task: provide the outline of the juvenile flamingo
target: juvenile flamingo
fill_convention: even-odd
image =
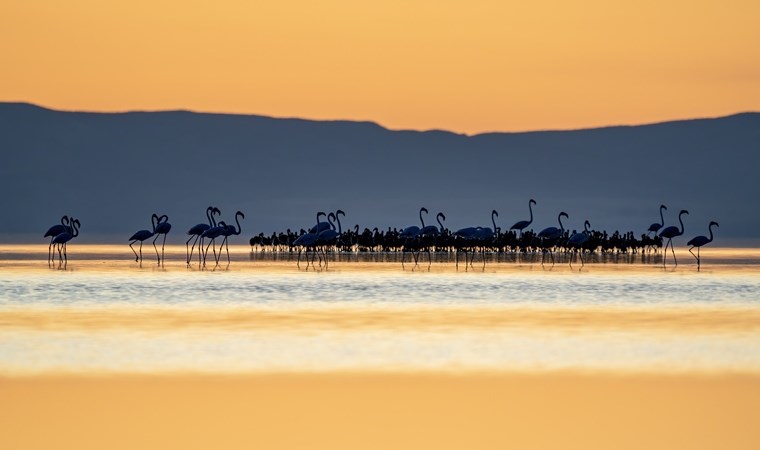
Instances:
[[[718,223],[714,221],[711,221],[708,226],[709,232],[709,238],[703,235],[697,236],[688,241],[687,245],[691,246],[689,249],[690,253],[696,258],[699,268],[700,264],[700,258],[699,251],[701,247],[713,241],[713,235],[712,226],[720,227]],[[696,246],[697,250],[696,256],[693,251],[693,250]]]

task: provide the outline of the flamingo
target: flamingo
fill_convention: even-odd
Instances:
[[[152,230],[145,230],[147,229],[140,230],[133,234],[128,240],[132,241],[129,245],[136,257],[136,262],[142,259],[142,255],[141,251],[143,242],[151,237],[155,234],[157,216],[158,215],[154,214],[151,216]],[[133,246],[138,240],[140,243],[139,254],[134,250]]]
[[[164,259],[164,250],[166,237],[171,228],[171,224],[168,221],[168,215],[163,215],[159,217],[159,218],[155,227],[155,237],[153,240],[153,245],[157,255],[159,265],[161,264],[161,260]],[[160,256],[159,256],[155,242],[161,234],[163,234],[162,251]]]
[[[302,249],[306,249],[307,266],[307,270],[309,263],[308,256],[308,252],[309,248],[314,249],[316,245],[317,241],[318,233],[309,231],[311,232],[302,235],[293,242],[293,246],[299,246],[299,249],[297,262],[297,266],[300,267],[300,258]],[[319,229],[321,223],[318,219],[322,216],[326,216],[325,212],[317,212],[317,226],[313,227],[315,231]],[[312,262],[313,265],[313,259]]]
[[[225,246],[227,253],[228,261],[228,265],[230,262],[230,258],[229,254],[228,241],[229,236],[241,234],[241,228],[238,217],[245,219],[245,215],[241,211],[237,211],[235,215],[235,221],[237,225],[237,229],[234,225],[226,225],[225,229],[221,234],[225,237],[220,245],[220,249],[219,258],[221,257],[221,247]],[[218,258],[217,261],[218,264]]]
[[[425,227],[422,215],[423,212],[428,213],[428,210],[423,206],[419,211],[419,216],[422,227],[419,227],[414,225],[404,228],[399,234],[399,238],[403,239],[404,243],[402,249],[402,268],[404,265],[405,254],[410,247],[416,264],[417,264],[419,255],[414,251],[417,246],[415,241],[419,238],[421,230]]]
[[[210,205],[206,210],[206,216],[209,224],[203,223],[197,224],[190,229],[187,233],[190,237],[186,242],[187,263],[189,266],[191,259],[194,248],[200,237],[202,233],[213,226],[212,218],[211,215],[214,211],[218,211],[218,209]],[[191,249],[189,242],[194,239]],[[199,258],[200,260],[200,253]],[[201,244],[202,247],[202,241]]]
[[[55,237],[69,229],[70,222],[68,216],[64,215],[61,219],[61,223],[56,225],[51,226],[44,235],[43,237],[49,237],[51,238],[49,246],[48,260],[49,264],[54,256],[53,250],[53,241]]]
[[[545,245],[546,241],[552,242],[558,239],[564,235],[564,227],[561,221],[562,217],[569,218],[568,214],[564,212],[560,212],[558,216],[558,221],[561,228],[553,227],[548,227],[540,231],[537,236],[542,240],[542,245],[544,252],[542,255],[542,266],[544,262],[545,252],[547,246]],[[552,264],[554,264],[554,259],[552,250],[549,252],[552,259]]]
[[[65,258],[67,264],[67,243],[72,239],[79,235],[79,228],[81,224],[78,219],[70,218],[70,226],[64,231],[53,238],[52,243],[58,245],[59,259],[62,263]],[[61,257],[61,250],[63,250],[63,257]]]
[[[522,235],[523,230],[531,224],[533,220],[532,205],[537,203],[534,199],[530,199],[529,202],[530,219],[526,221],[526,220],[516,222],[509,230],[518,230]]]
[[[227,225],[223,222],[219,222],[217,225],[216,221],[213,226],[208,229],[201,234],[201,238],[206,238],[210,239],[203,254],[203,264],[205,267],[207,256],[208,248],[213,245],[212,249],[214,254],[215,260],[218,265],[218,258],[216,254],[215,247],[215,241],[226,229]],[[217,208],[215,211],[219,211]],[[213,211],[212,216],[213,218]],[[220,250],[221,253],[221,247]]]
[[[713,241],[713,235],[712,226],[720,227],[718,223],[714,221],[711,221],[708,227],[710,236],[709,238],[703,235],[697,236],[688,241],[687,245],[691,246],[689,249],[690,253],[697,259],[698,267],[700,266],[700,260],[699,251],[701,247]],[[697,247],[697,253],[698,254],[694,255],[693,248]]]
[[[664,223],[663,210],[667,210],[667,207],[663,204],[660,205],[660,210],[661,222],[659,223],[653,223],[649,226],[647,235],[648,234],[653,232],[656,234],[664,225]]]
[[[428,254],[429,264],[431,264],[432,260],[430,252],[430,247],[435,245],[437,237],[444,233],[444,227],[441,220],[446,220],[445,215],[440,211],[436,216],[436,220],[439,226],[431,225],[425,226],[420,230],[419,235],[420,239],[426,241],[421,244]]]
[[[659,235],[660,237],[667,238],[668,240],[665,247],[665,251],[663,259],[663,266],[665,265],[668,245],[670,245],[673,255],[675,265],[677,265],[677,261],[672,242],[672,238],[683,235],[684,230],[684,226],[682,220],[682,215],[690,213],[686,210],[680,210],[678,217],[681,229],[675,226],[669,226],[661,231]]]
[[[327,262],[326,248],[329,246],[333,246],[337,244],[338,240],[342,233],[342,227],[340,222],[339,215],[344,215],[346,214],[340,209],[333,213],[328,214],[328,220],[332,228],[319,233],[317,237],[317,243],[322,246],[323,255],[325,259],[325,267],[327,267],[328,261]],[[338,230],[336,231],[332,219],[338,222]]]
[[[579,249],[579,257],[582,263],[582,268],[585,264],[583,258],[583,251],[582,246],[587,242],[589,238],[590,229],[590,222],[587,220],[585,220],[584,225],[584,231],[580,233],[573,233],[568,240],[568,247]],[[570,260],[570,267],[572,267],[572,257]]]

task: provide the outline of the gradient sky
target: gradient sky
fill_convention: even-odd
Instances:
[[[186,109],[322,119],[372,120],[391,128],[446,129],[465,133],[583,127],[723,115],[760,108],[760,1],[731,1],[517,1],[400,1],[366,2],[351,0],[266,2],[252,1],[138,0],[107,2],[90,0],[22,1],[0,0],[0,101],[28,101],[55,108],[103,111]]]

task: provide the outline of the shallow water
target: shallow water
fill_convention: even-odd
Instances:
[[[571,268],[567,262],[544,266],[528,259],[475,264],[465,270],[448,261],[401,266],[400,262],[372,262],[376,255],[332,260],[327,270],[298,268],[294,260],[232,247],[232,263],[204,270],[184,265],[184,247],[170,247],[164,267],[158,267],[153,259],[137,265],[121,247],[95,246],[69,251],[69,264],[48,266],[45,261],[47,246],[0,246],[0,373],[101,372],[199,372],[224,373],[290,371],[541,371],[545,370],[689,372],[760,372],[760,266],[757,249],[704,251],[701,270],[679,252],[680,266],[663,268],[660,261],[597,262]]]

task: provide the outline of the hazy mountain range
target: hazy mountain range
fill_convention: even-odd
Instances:
[[[231,220],[236,210],[244,211],[242,244],[254,233],[311,226],[317,211],[345,210],[344,227],[401,227],[419,223],[418,210],[422,205],[430,209],[429,223],[440,210],[446,214],[448,228],[490,224],[491,209],[499,211],[498,225],[505,229],[517,220],[528,219],[528,199],[536,199],[534,229],[555,225],[559,211],[568,212],[567,228],[580,229],[587,218],[596,229],[644,232],[649,224],[659,220],[658,206],[667,204],[666,224],[675,224],[680,208],[691,212],[685,219],[685,241],[696,234],[706,234],[709,220],[719,221],[718,238],[730,241],[760,239],[760,181],[760,113],[747,113],[719,118],[578,130],[461,135],[443,131],[393,131],[369,122],[299,120],[246,115],[210,114],[183,111],[108,113],[61,112],[21,103],[0,103],[0,171],[2,242],[42,241],[42,234],[64,214],[76,215],[82,221],[82,242],[123,241],[135,230],[150,227],[150,213],[168,214],[174,227],[168,239],[177,244],[192,225],[205,221],[205,206],[216,205],[223,211],[222,219]]]

